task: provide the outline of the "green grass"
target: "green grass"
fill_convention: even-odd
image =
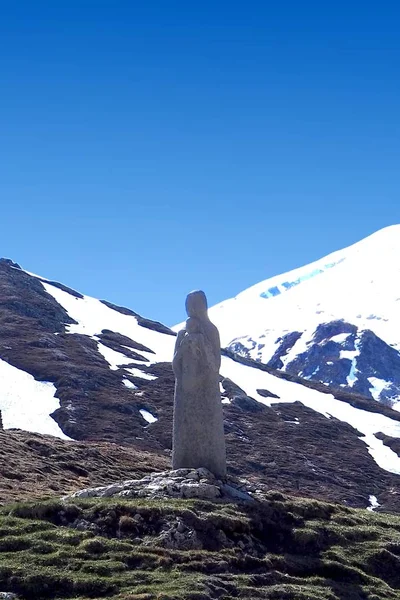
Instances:
[[[28,600],[58,598],[81,600],[107,598],[115,600],[228,600],[232,599],[305,600],[367,600],[400,599],[400,517],[357,510],[312,500],[298,499],[271,492],[263,503],[248,506],[187,500],[169,500],[165,501],[98,499],[71,502],[47,501],[11,505],[0,508],[0,590],[14,592]],[[184,530],[183,544],[173,547],[165,541],[165,532],[175,529],[179,522]]]

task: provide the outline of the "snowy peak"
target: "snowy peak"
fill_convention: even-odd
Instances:
[[[330,254],[305,266],[295,269],[284,274],[278,275],[263,281],[245,290],[236,296],[236,299],[242,299],[248,296],[258,295],[262,298],[272,298],[288,291],[335,268],[345,261],[353,268],[361,269],[365,272],[370,266],[374,269],[380,264],[384,269],[387,265],[389,272],[393,269],[393,260],[399,260],[400,254],[400,225],[393,225],[378,231],[366,238],[348,247]]]
[[[211,317],[220,329],[223,344],[262,362],[278,365],[277,356],[290,352],[281,368],[286,369],[299,367],[298,374],[304,373],[300,366],[310,358],[310,349],[315,333],[322,324],[335,324],[342,321],[350,325],[359,332],[368,331],[381,340],[392,371],[375,363],[380,362],[377,353],[368,352],[364,343],[364,355],[370,357],[364,361],[365,376],[359,371],[360,381],[353,383],[359,390],[375,398],[394,401],[400,400],[400,391],[396,384],[392,386],[399,378],[397,354],[390,353],[389,347],[400,352],[400,321],[398,317],[400,309],[400,225],[395,225],[381,230],[353,245],[305,266],[261,282],[247,289],[234,298],[221,303],[210,310]],[[314,359],[311,377],[324,381],[323,374],[330,365],[316,364]],[[326,382],[335,385],[343,385],[344,368],[333,379],[328,377]],[[366,387],[368,376],[382,380],[375,386]],[[323,360],[325,354],[316,349],[315,353]],[[296,355],[302,355],[304,359],[295,361]],[[342,368],[347,360],[342,353]],[[379,376],[383,369],[386,373],[384,379]],[[371,361],[367,370],[367,361]],[[377,347],[376,339],[373,348]]]

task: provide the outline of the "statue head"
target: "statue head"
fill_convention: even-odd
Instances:
[[[207,300],[206,296],[204,292],[200,290],[196,290],[189,293],[186,299],[186,310],[189,317],[207,318],[207,308],[208,310]]]

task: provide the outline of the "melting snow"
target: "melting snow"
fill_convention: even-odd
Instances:
[[[312,336],[313,332],[305,331],[301,336],[289,350],[286,354],[287,355],[280,357],[283,364],[283,368],[293,360],[299,355],[307,352],[309,345],[312,340]]]
[[[379,502],[377,500],[376,496],[372,495],[370,495],[369,498],[370,506],[366,509],[372,512],[373,511],[380,506],[381,506]]]
[[[357,358],[359,355],[359,348],[353,351],[340,351],[340,359],[347,359],[351,360],[351,364],[349,374],[346,379],[348,386],[353,387],[357,379],[357,367],[356,369],[357,362]]]
[[[124,369],[133,375],[133,376],[144,379],[149,380],[153,380],[157,379],[157,377],[153,375],[144,372],[139,369],[135,368],[126,368],[128,369]]]
[[[371,384],[371,386],[369,389],[373,397],[376,401],[379,401],[380,397],[380,395],[385,388],[389,385],[390,385],[390,382],[374,377],[369,377],[368,380]]]
[[[51,435],[63,439],[70,439],[62,431],[54,419],[49,415],[61,406],[55,396],[56,388],[52,383],[36,381],[33,376],[15,367],[0,359],[0,409],[2,413],[3,425],[5,429],[16,428],[38,433]]]
[[[98,342],[98,350],[109,364],[111,370],[117,370],[121,366],[125,364],[131,364],[132,360],[127,357],[123,354],[112,349],[111,349],[100,342]]]
[[[143,418],[150,424],[156,422],[158,419],[148,411],[144,409],[140,409],[139,411]]]
[[[81,299],[59,289],[48,283],[42,283],[45,289],[67,312],[71,318],[77,321],[77,325],[72,324],[66,326],[68,333],[79,333],[94,337],[100,334],[103,329],[107,329],[120,333],[145,346],[154,350],[156,354],[146,353],[152,363],[170,361],[173,351],[175,340],[173,336],[160,333],[144,327],[140,326],[134,316],[125,315],[107,306],[97,299],[87,296]]]
[[[137,386],[133,384],[130,380],[126,379],[123,379],[122,382],[127,388],[132,389],[137,389]]]
[[[332,337],[331,340],[332,341],[337,343],[340,344],[344,343],[350,334],[348,333],[343,333]]]
[[[400,475],[400,457],[373,434],[381,432],[392,437],[400,438],[400,423],[383,415],[356,408],[345,402],[336,399],[330,394],[324,394],[296,383],[283,380],[263,371],[245,366],[223,356],[221,370],[222,375],[231,379],[244,390],[250,396],[267,405],[283,402],[289,403],[298,401],[329,418],[334,417],[341,421],[348,423],[362,434],[361,440],[366,443],[369,452],[376,462],[382,469]],[[257,393],[257,389],[267,389],[279,396],[279,399],[264,398]]]

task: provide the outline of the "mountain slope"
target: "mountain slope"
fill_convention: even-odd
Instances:
[[[236,296],[211,308],[210,316],[220,329],[223,344],[243,355],[289,372],[339,387],[345,387],[391,405],[400,400],[400,321],[398,317],[400,308],[400,224],[384,229],[354,245],[334,253],[306,266],[259,283]]]
[[[157,454],[165,460],[171,452],[172,410],[174,380],[170,362],[175,341],[173,332],[161,324],[141,317],[132,311],[81,294],[62,285],[27,273],[13,263],[3,260],[0,264],[0,366],[0,408],[6,428],[16,427],[86,442],[108,442],[127,445]],[[373,495],[384,508],[400,510],[400,502],[395,491],[400,481],[400,414],[386,407],[370,402],[363,397],[329,389],[225,352],[223,357],[221,371],[221,395],[223,404],[230,473],[266,487],[343,502],[353,506],[368,506]],[[35,392],[35,385],[43,386],[54,404],[44,404],[43,392]],[[26,391],[27,377],[33,386]],[[73,445],[78,442],[65,440],[64,444]],[[22,397],[25,411],[19,411]]]

